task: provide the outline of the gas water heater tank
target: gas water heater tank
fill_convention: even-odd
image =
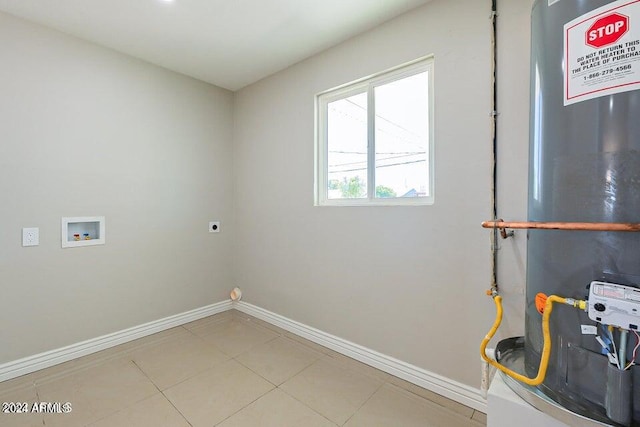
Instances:
[[[640,76],[640,0],[615,1],[597,0],[539,0],[534,3],[532,14],[530,147],[528,221],[640,223]],[[535,306],[535,295],[540,292],[579,299],[588,298],[590,282],[597,281],[635,287],[640,286],[640,233],[543,230],[529,230],[528,238],[527,282],[525,340],[525,368],[529,376],[536,376],[543,342],[540,316]],[[593,325],[602,328],[584,312],[568,307],[558,307],[551,318],[552,352],[546,379],[539,389],[560,404],[578,413],[607,422],[612,422],[605,411],[608,361],[595,337]],[[634,386],[633,425],[640,425],[640,368],[632,367]],[[636,342],[633,334],[629,340],[631,349]]]

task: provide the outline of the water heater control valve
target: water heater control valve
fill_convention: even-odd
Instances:
[[[640,289],[633,287],[610,283],[597,281],[593,281],[590,285],[588,303],[588,314],[589,318],[603,324],[633,330],[638,330],[640,325]]]

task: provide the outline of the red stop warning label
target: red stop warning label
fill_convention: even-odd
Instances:
[[[596,20],[586,31],[586,44],[596,48],[601,48],[617,42],[629,29],[629,18],[626,16],[619,13],[613,13]]]
[[[640,0],[614,0],[601,7],[592,10],[564,24],[564,59],[562,65],[564,77],[564,105],[568,106],[572,104],[610,95],[640,90]]]

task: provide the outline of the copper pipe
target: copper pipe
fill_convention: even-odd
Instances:
[[[636,232],[640,231],[640,223],[599,223],[577,222],[516,222],[494,221],[486,221],[481,223],[483,228],[497,228],[502,230],[507,228],[516,229],[540,229],[563,230],[598,231],[632,232]]]

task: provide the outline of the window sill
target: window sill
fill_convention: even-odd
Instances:
[[[355,207],[378,206],[429,206],[434,204],[434,197],[421,197],[419,198],[407,198],[405,199],[401,198],[379,199],[372,200],[366,199],[336,199],[317,201],[314,206],[321,207],[334,207],[338,206]]]

